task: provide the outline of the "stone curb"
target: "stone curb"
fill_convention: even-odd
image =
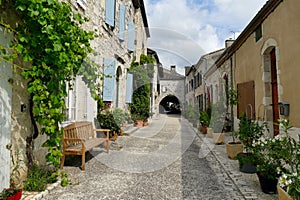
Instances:
[[[50,193],[50,191],[51,191],[60,185],[61,181],[62,180],[58,180],[58,181],[50,185],[46,188],[47,189],[41,192],[31,192],[25,191],[23,192],[21,200],[40,200],[44,197]]]

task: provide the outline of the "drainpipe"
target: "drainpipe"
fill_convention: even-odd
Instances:
[[[203,100],[204,104],[204,110],[206,110],[206,75],[205,77],[207,70],[207,60],[204,56],[203,58],[205,61],[205,67],[203,71],[203,78],[202,76],[203,80],[204,92]]]
[[[230,58],[230,80],[231,84],[230,82],[231,86],[230,86],[232,90],[233,88],[233,66],[232,55]],[[231,131],[235,130],[234,129],[234,117],[233,108],[233,104],[229,105],[231,106],[231,114],[230,112],[231,116],[231,129],[232,129]]]

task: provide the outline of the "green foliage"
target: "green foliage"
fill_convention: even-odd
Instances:
[[[299,137],[300,139],[300,134],[298,134],[298,141],[290,135],[289,130],[293,127],[290,124],[290,120],[280,119],[279,123],[283,129],[284,133],[282,136],[277,136],[273,141],[280,151],[278,153],[281,159],[281,165],[280,170],[281,176],[279,179],[279,184],[282,188],[286,190],[289,195],[296,199],[300,197],[300,144]]]
[[[259,122],[255,121],[254,121],[246,116],[244,113],[240,119],[239,126],[239,130],[236,132],[234,132],[234,135],[242,142],[244,146],[247,151],[251,151],[253,141],[257,140],[258,139],[263,135],[264,131],[267,131],[268,129],[267,124],[265,123],[259,124]]]
[[[92,50],[89,41],[94,38],[94,33],[83,30],[80,25],[87,21],[78,14],[74,14],[71,9],[70,4],[56,0],[15,0],[14,3],[15,8],[19,13],[24,22],[17,27],[16,42],[14,45],[15,50],[20,54],[25,62],[29,62],[32,67],[22,73],[23,77],[29,80],[28,91],[33,97],[34,107],[34,115],[35,119],[40,125],[42,134],[47,134],[48,140],[42,145],[48,148],[47,161],[53,163],[55,167],[59,166],[61,154],[61,144],[62,132],[59,128],[59,124],[64,118],[62,111],[65,107],[64,99],[67,95],[66,90],[66,82],[69,81],[77,75],[84,61]],[[92,88],[96,87],[90,82],[88,85]],[[92,66],[91,71],[95,70],[92,64],[85,67]],[[94,88],[91,93],[95,98]],[[86,80],[91,80],[91,77],[87,77]]]
[[[201,111],[199,115],[199,120],[201,125],[207,127],[210,125],[211,115],[211,108],[209,105],[208,107],[205,111]]]
[[[104,111],[106,112],[98,113],[97,118],[98,121],[100,125],[100,128],[106,129],[110,129],[112,134],[115,131],[117,133],[119,132],[121,128],[120,128],[121,126],[119,125],[114,117],[113,113],[109,111]]]
[[[141,66],[147,64],[144,62],[154,62],[151,57],[145,55],[141,55],[140,63],[136,62],[132,63],[129,71],[133,74],[134,78],[133,82],[133,86],[134,90],[132,98],[132,102],[130,105],[131,116],[134,121],[137,120],[141,120],[146,121],[150,116],[150,78],[151,72],[153,75],[153,71],[149,70],[144,66]]]
[[[115,108],[112,112],[112,114],[116,123],[120,128],[124,122],[125,123],[128,119],[129,118],[129,114],[121,109],[119,108]]]
[[[13,181],[12,183],[11,181],[10,186],[9,188],[2,189],[4,190],[0,193],[0,199],[6,200],[7,199],[10,197],[12,198],[12,196],[13,196],[17,193],[21,191],[21,189],[17,188],[16,184]]]
[[[24,185],[24,190],[29,191],[43,191],[46,189],[47,185],[47,184],[56,182],[58,179],[58,175],[54,171],[47,169],[47,167],[35,164],[34,164],[30,172],[29,173]]]
[[[223,101],[221,100],[211,106],[211,114],[210,127],[212,127],[215,133],[221,133],[225,124],[226,112],[226,108]]]

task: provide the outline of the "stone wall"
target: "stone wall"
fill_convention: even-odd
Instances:
[[[119,108],[126,109],[125,97],[126,95],[126,78],[127,70],[134,59],[139,57],[141,53],[146,54],[147,44],[147,39],[140,10],[134,8],[132,1],[116,0],[115,28],[111,29],[105,22],[105,1],[89,0],[85,10],[74,0],[71,3],[75,12],[79,12],[84,16],[91,20],[82,27],[87,30],[95,30],[99,36],[92,41],[91,45],[95,52],[91,57],[99,66],[103,66],[103,58],[115,58],[117,61],[117,65],[121,70],[120,81]],[[16,61],[16,66],[20,66],[21,68],[16,67],[13,74],[12,108],[11,117],[11,128],[12,158],[18,158],[19,163],[11,162],[11,171],[18,165],[19,174],[18,177],[22,182],[26,176],[27,168],[26,143],[26,139],[33,134],[34,131],[30,117],[29,110],[29,96],[27,92],[27,83],[20,74],[23,65],[21,61]],[[118,4],[123,3],[126,7],[126,25],[125,30],[128,30],[128,20],[133,20],[136,24],[136,51],[130,53],[127,48],[127,33],[124,41],[120,41],[118,37],[119,9]],[[77,97],[82,103],[89,106],[86,110],[80,110],[76,113],[80,120],[91,120],[96,114],[96,102],[90,96],[87,88],[81,80],[78,80]],[[4,23],[10,24],[13,29],[20,20],[15,13],[13,8],[9,3],[9,1],[3,0],[0,7],[1,19]],[[45,157],[47,150],[41,146],[46,139],[46,136],[38,136],[33,143],[33,150],[34,160],[45,165]],[[21,105],[27,106],[21,113]]]

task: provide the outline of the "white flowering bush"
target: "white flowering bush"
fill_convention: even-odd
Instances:
[[[290,126],[290,121],[288,120],[279,120],[280,125],[283,129],[284,131],[284,135],[280,137],[282,148],[280,152],[281,156],[281,165],[279,169],[277,170],[280,175],[279,182],[280,187],[281,187],[287,191],[287,193],[295,199],[300,200],[300,144],[299,140],[298,143],[294,138],[290,136],[288,130],[292,128],[292,126]]]
[[[265,136],[261,136],[261,137],[253,141],[252,146],[254,157],[256,161],[257,167],[257,173],[269,179],[278,179],[280,175],[277,169],[280,169],[282,161],[281,156],[280,149],[281,151],[281,138],[278,137],[274,138],[269,138]]]

